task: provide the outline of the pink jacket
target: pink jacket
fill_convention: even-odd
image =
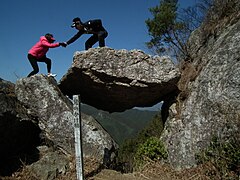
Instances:
[[[28,53],[39,59],[40,58],[44,56],[48,52],[49,48],[53,48],[61,46],[58,44],[60,43],[49,43],[45,36],[41,36],[40,39],[40,41],[38,42],[30,49]]]

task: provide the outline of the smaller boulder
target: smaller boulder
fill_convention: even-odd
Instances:
[[[39,126],[46,136],[54,146],[61,149],[66,152],[70,154],[74,154],[75,152],[74,139],[73,104],[68,98],[63,95],[58,87],[55,79],[44,75],[39,74],[26,78],[19,79],[16,83],[15,89],[17,97],[24,105],[28,107],[31,112],[39,117]],[[83,151],[83,155],[86,157],[91,156],[97,159],[104,159],[105,155],[105,149],[112,149],[112,147],[117,148],[118,146],[112,138],[95,119],[85,114],[81,113],[82,121]]]

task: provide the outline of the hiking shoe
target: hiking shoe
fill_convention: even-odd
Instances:
[[[58,75],[54,74],[50,73],[49,75],[48,73],[48,77],[56,77]]]

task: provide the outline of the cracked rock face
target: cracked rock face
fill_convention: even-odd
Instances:
[[[36,115],[39,119],[38,125],[43,132],[47,139],[51,141],[54,147],[57,147],[61,149],[70,154],[74,154],[75,150],[74,143],[74,132],[73,109],[73,105],[71,101],[62,94],[57,85],[57,82],[52,78],[39,74],[41,75],[36,75],[26,78],[19,79],[16,83],[15,91],[18,99],[20,101],[26,106],[31,113]],[[84,157],[95,157],[102,160],[107,148],[109,150],[114,147],[116,150],[118,145],[115,142],[111,137],[102,127],[95,119],[85,114],[81,113],[82,119],[82,123],[83,147]]]
[[[176,105],[172,106],[171,109],[173,115],[167,121],[165,129],[161,138],[166,142],[168,149],[169,160],[174,167],[179,168],[189,168],[197,164],[196,155],[198,153],[209,145],[213,138],[217,137],[219,141],[227,142],[230,137],[233,137],[239,140],[240,120],[240,51],[240,21],[234,24],[229,25],[220,31],[218,36],[209,38],[205,45],[197,44],[197,42],[201,42],[201,34],[205,32],[200,28],[196,31],[194,33],[189,41],[192,48],[191,51],[195,57],[192,63],[195,67],[203,66],[201,71],[194,81],[188,84],[188,89],[189,93],[187,98],[182,103],[181,107],[177,115]]]
[[[141,51],[137,50],[133,50],[129,51],[125,50],[116,50],[105,47],[103,48],[97,48],[86,51],[77,52],[75,53],[73,63],[66,74],[64,75],[60,81],[59,87],[64,94],[71,96],[75,94],[80,94],[82,102],[100,109],[110,112],[120,112],[137,106],[140,107],[149,107],[163,100],[164,96],[176,90],[176,84],[180,76],[179,70],[175,66],[170,58],[166,57],[152,56],[148,55]]]

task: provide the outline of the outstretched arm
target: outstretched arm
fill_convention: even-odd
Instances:
[[[58,43],[50,43],[45,39],[44,39],[41,41],[42,45],[43,45],[47,47],[52,48],[58,47],[61,45]]]
[[[78,33],[74,35],[71,39],[66,42],[67,44],[68,45],[72,43],[78,39],[83,33],[84,32],[80,31]]]

